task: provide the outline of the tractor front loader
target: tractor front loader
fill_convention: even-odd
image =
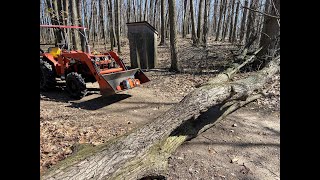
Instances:
[[[124,64],[121,58],[115,52],[111,51],[99,54],[92,54],[87,42],[87,48],[86,52],[75,50],[70,50],[57,47],[52,47],[46,52],[40,48],[40,89],[44,91],[54,88],[56,85],[56,78],[60,78],[61,80],[65,80],[66,90],[73,98],[80,99],[87,94],[86,82],[98,82],[100,90],[100,94],[105,96],[114,94],[118,92],[133,88],[149,81],[148,77],[144,74],[142,70],[138,68],[134,69],[128,69]],[[40,27],[53,28],[60,30],[63,28],[85,29],[84,27],[70,26],[44,25],[40,25]]]

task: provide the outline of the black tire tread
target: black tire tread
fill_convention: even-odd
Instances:
[[[45,60],[40,58],[40,71],[42,72],[42,76],[44,76],[44,81],[41,85],[41,81],[40,84],[40,89],[43,91],[47,91],[54,88],[56,85],[55,75],[52,67],[50,63]],[[41,74],[40,75],[41,77]]]
[[[85,82],[81,75],[75,72],[72,72],[68,74],[66,78],[66,90],[72,98],[79,99],[83,98],[87,93],[86,83]],[[77,90],[75,91],[72,90],[69,84],[70,84],[70,81],[74,81],[75,82],[77,86]]]

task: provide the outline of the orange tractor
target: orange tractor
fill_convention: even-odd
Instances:
[[[143,83],[150,81],[140,68],[132,69],[128,69],[124,64],[121,58],[115,52],[111,51],[99,54],[94,54],[90,52],[90,48],[86,40],[86,50],[85,52],[77,50],[69,50],[63,47],[67,46],[54,47],[50,47],[46,53],[40,47],[40,89],[44,91],[54,88],[57,84],[56,80],[60,78],[61,80],[65,81],[66,90],[74,99],[80,99],[87,94],[86,82],[98,82],[101,95],[111,95],[121,91],[133,88]],[[83,29],[83,30],[87,29],[83,27],[71,26],[45,25],[40,25],[40,27],[47,28],[55,28],[61,32],[61,29],[66,28]],[[85,32],[83,35],[86,38]]]

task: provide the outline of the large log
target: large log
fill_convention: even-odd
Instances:
[[[223,118],[238,108],[260,97],[261,94],[253,94],[257,91],[260,91],[273,75],[279,71],[280,61],[280,56],[270,62],[265,68],[246,78],[235,81],[229,81],[239,68],[231,69],[226,72],[221,74],[210,80],[187,95],[176,105],[163,114],[153,120],[149,123],[105,144],[94,147],[87,147],[80,149],[72,156],[62,161],[42,175],[42,179],[124,179],[139,179],[147,177],[166,177],[167,160],[170,156],[182,143],[204,131],[213,125],[215,121]],[[217,112],[215,117],[209,122],[200,116],[210,108]],[[252,61],[248,59],[246,62]]]

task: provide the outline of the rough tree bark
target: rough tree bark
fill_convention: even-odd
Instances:
[[[64,25],[69,25],[69,2],[68,0],[63,2],[64,11],[63,15],[64,13],[63,22],[64,20]],[[67,46],[70,47],[70,29],[65,29],[65,30],[66,38],[65,36]]]
[[[79,19],[78,15],[77,6],[76,0],[71,0],[71,7],[72,11],[71,15],[72,19],[72,24],[75,26],[79,26]],[[81,43],[78,31],[75,29],[73,29],[73,34],[72,38],[73,42],[73,46],[74,48],[72,49],[79,50],[81,48],[80,43]]]
[[[137,22],[137,7],[134,5],[136,4],[135,1],[137,0],[132,0],[133,5],[132,3],[133,7],[132,5],[133,9],[134,21]]]
[[[157,28],[156,24],[157,24],[155,19],[157,15],[157,9],[158,5],[157,7],[158,0],[155,0],[154,7],[154,11],[153,22],[153,26],[156,27],[157,30]],[[157,22],[158,22],[158,21],[157,20]]]
[[[217,27],[216,28],[217,24],[217,16],[218,4],[218,0],[215,0],[214,2],[213,17],[212,16],[213,21],[213,25],[212,32],[213,30],[213,35],[216,35],[216,31]]]
[[[154,11],[154,6],[153,8],[154,4],[154,0],[150,0],[149,7],[149,14],[148,19],[150,20],[148,20],[150,24],[151,24],[155,27],[154,23],[153,18],[155,15],[153,9]]]
[[[268,66],[246,78],[234,81],[230,81],[236,72],[247,63],[252,61],[253,56],[251,56],[241,65],[233,69],[229,69],[210,80],[187,95],[176,105],[163,114],[141,127],[131,132],[105,144],[94,147],[89,147],[79,148],[78,152],[59,163],[42,175],[42,179],[57,180],[66,178],[73,179],[87,179],[91,178],[98,179],[138,179],[150,176],[166,176],[166,171],[168,158],[182,143],[191,138],[196,136],[211,127],[218,121],[222,119],[235,110],[261,96],[257,91],[261,91],[266,83],[279,71],[280,61],[280,56],[269,62]],[[212,119],[201,119],[201,114],[204,114],[209,108],[217,111],[216,116]]]
[[[236,34],[237,28],[238,17],[240,2],[240,0],[237,2],[237,4],[235,16],[233,29],[232,34],[232,38],[231,36],[232,42],[236,42],[237,40],[237,32]]]
[[[224,4],[224,0],[221,0],[220,3],[219,18],[216,32],[216,36],[215,41],[218,41],[219,40],[219,36],[221,27],[221,23],[223,15]]]
[[[229,26],[230,16],[230,4],[229,0],[226,0],[226,4],[224,14],[225,18],[224,16],[224,24],[223,22],[224,27],[223,25],[222,37],[221,41],[224,41],[227,34],[228,26]]]
[[[139,11],[139,21],[142,21],[142,0],[140,0],[139,3],[139,8],[140,6]]]
[[[59,16],[57,0],[53,0],[51,4],[50,0],[46,0],[49,10],[50,14],[51,22],[53,25],[62,25],[59,22]],[[60,30],[54,30],[55,38],[55,44],[61,43],[63,38],[62,34]]]
[[[246,44],[250,39],[251,36],[256,36],[256,30],[257,28],[255,22],[256,17],[256,13],[252,11],[249,11],[248,16],[247,29],[245,39]],[[250,6],[250,8],[256,10],[258,6],[258,0],[252,0]]]
[[[229,42],[232,42],[232,38],[233,24],[234,23],[233,20],[234,14],[234,10],[235,0],[232,0],[231,15],[230,14],[231,19],[229,31],[229,35],[228,38]]]
[[[148,7],[147,9],[148,0],[145,0],[144,16],[143,19],[145,21],[147,21]]]
[[[166,45],[165,36],[165,26],[164,11],[165,7],[164,2],[166,0],[161,0],[161,4],[160,7],[161,5],[160,11],[161,9],[161,18],[160,16],[161,22],[161,31],[160,40],[161,38],[159,45]]]
[[[126,10],[127,14],[127,23],[131,22],[131,1],[129,0],[127,0],[127,12]]]
[[[244,8],[243,9],[243,14],[241,23],[240,32],[240,42],[242,43],[244,38],[246,25],[247,13],[248,10]],[[245,2],[244,6],[247,7],[248,5],[248,0],[245,0]]]
[[[100,20],[100,26],[99,31],[101,34],[101,38],[102,38],[104,42],[102,43],[106,44],[107,42],[107,40],[105,32],[105,18],[104,13],[105,11],[104,0],[99,0],[99,4],[100,10],[99,8]]]
[[[114,46],[114,28],[113,24],[112,11],[112,0],[107,0],[108,14],[110,29],[110,38],[111,46],[110,48],[113,52]]]
[[[116,18],[115,25],[116,29],[117,45],[118,49],[117,50],[118,53],[121,53],[121,47],[120,32],[120,5],[119,0],[115,0],[115,20]]]
[[[203,18],[202,13],[203,15],[202,11],[203,13],[202,9],[203,5],[203,0],[200,0],[199,3],[198,19],[197,30],[197,45],[199,45],[199,44],[202,39],[202,34],[203,36],[202,31],[202,27],[203,29],[202,24],[202,18],[203,20],[202,16]]]
[[[83,16],[82,9],[84,9],[83,6],[84,8],[84,4],[80,1],[82,0],[76,0],[77,6],[77,11],[79,19],[78,24],[79,22],[79,26],[84,26],[84,20],[83,22],[84,17]],[[87,46],[85,37],[83,36],[85,33],[83,29],[79,29],[80,33],[84,34],[82,35],[80,35],[81,49],[83,51],[89,50],[86,48],[88,48]]]
[[[194,12],[193,4],[193,0],[190,0],[190,8],[191,16],[192,34],[193,46],[197,46],[197,39],[195,27],[195,23]]]
[[[265,16],[264,19],[264,23],[261,36],[260,42],[260,46],[264,47],[258,55],[261,56],[265,55],[269,55],[272,57],[276,50],[278,45],[277,41],[273,41],[280,35],[280,27],[276,18]],[[274,4],[271,3],[272,0],[266,0],[266,4],[265,13],[271,15],[278,16],[279,13],[280,15],[280,0],[273,0]]]
[[[208,31],[209,31],[208,26],[208,19],[210,12],[210,2],[212,1],[208,0],[205,0],[204,18],[202,19],[204,19],[203,28],[203,37],[202,39],[204,47],[207,47]]]
[[[187,19],[187,13],[188,15],[187,10],[187,2],[189,1],[185,0],[184,1],[184,12],[182,24],[182,38],[186,38],[187,31],[186,33],[187,27],[187,21],[186,23]]]
[[[170,70],[178,72],[179,70],[178,62],[179,54],[178,56],[177,39],[176,21],[176,6],[175,1],[169,0],[168,0],[169,10],[169,14],[170,32],[170,41],[171,59],[171,65]]]

